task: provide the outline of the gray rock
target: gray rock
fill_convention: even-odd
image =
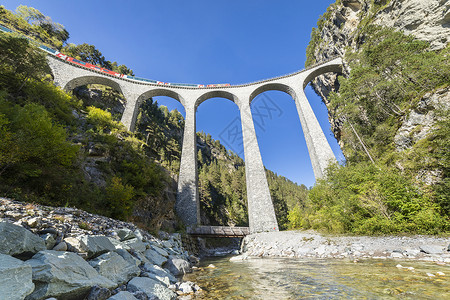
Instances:
[[[170,258],[167,262],[165,266],[173,275],[177,276],[192,272],[191,266],[189,262],[183,259],[177,258]]]
[[[421,251],[426,253],[429,254],[440,254],[444,252],[444,248],[443,246],[435,245],[422,245],[419,247]]]
[[[151,262],[156,265],[161,266],[165,263],[166,263],[168,259],[165,257],[159,254],[159,253],[152,249],[149,249],[144,252],[145,257]]]
[[[133,296],[133,294],[127,291],[122,291],[107,299],[110,300],[138,300],[137,298]]]
[[[57,251],[67,251],[68,247],[66,243],[65,242],[61,242],[55,246],[52,250]]]
[[[108,289],[113,288],[117,285],[110,280],[102,276],[84,260],[77,254],[70,252],[63,252],[50,250],[46,250],[38,253],[31,259],[26,262],[31,265],[33,272],[33,280],[36,285],[34,292],[26,298],[28,299],[42,299],[46,297],[54,297],[64,299],[79,299],[85,297],[93,286],[97,285]]]
[[[153,296],[157,296],[161,300],[171,300],[176,299],[176,294],[158,281],[149,278],[139,277],[135,277],[128,283],[127,287],[128,291],[134,292],[141,291],[145,293],[149,298]]]
[[[139,276],[141,270],[136,266],[134,261],[130,263],[124,259],[118,254],[115,252],[109,252],[99,256],[88,263],[97,270],[99,274],[113,281],[118,285],[123,284],[127,282],[134,277]]]
[[[85,235],[87,236],[82,236],[80,239],[80,244],[81,248],[83,251],[88,253],[88,257],[94,257],[110,251],[112,251],[116,249],[115,247],[106,236],[98,235],[99,236]]]
[[[151,262],[149,259],[147,259],[146,255],[144,253],[138,252],[132,252],[133,257],[137,258],[141,263],[140,264]]]
[[[80,240],[76,238],[72,237],[68,237],[64,239],[64,241],[67,245],[69,251],[72,252],[83,252],[83,251]]]
[[[0,254],[0,294],[2,299],[19,300],[24,299],[28,295],[34,290],[34,285],[32,281],[32,269],[30,265],[24,263],[20,260],[5,254]]]
[[[133,232],[137,238],[141,241],[144,241],[145,240],[144,235],[140,229],[137,229]]]
[[[0,253],[22,258],[29,258],[34,254],[40,251],[47,249],[44,240],[39,237],[28,230],[20,226],[15,225],[7,222],[0,222]]]
[[[149,263],[145,263],[142,268],[143,268],[144,271],[148,273],[153,274],[162,278],[163,278],[167,277],[171,283],[173,283],[177,282],[177,279],[167,270],[157,265],[153,265]],[[148,276],[151,278],[153,277]]]
[[[117,249],[114,251],[118,254],[129,263],[133,265],[133,264],[138,267],[141,263],[141,261],[137,258],[136,258],[130,254],[127,250],[121,249]]]
[[[124,228],[120,228],[122,229],[118,229],[116,232],[121,241],[130,240],[128,239],[136,238],[136,235],[130,229]]]
[[[86,299],[87,300],[104,300],[108,299],[111,295],[111,293],[109,289],[100,287],[98,286],[94,286],[91,290]]]
[[[153,250],[160,254],[161,255],[165,257],[168,257],[169,255],[169,253],[160,247],[154,244],[151,245],[151,246]],[[168,246],[167,248],[169,248]]]
[[[56,242],[56,241],[53,235],[49,233],[45,233],[45,234],[39,236],[44,240],[47,249],[49,250],[53,248],[55,246]]]
[[[126,240],[121,243],[123,244],[134,250],[138,252],[144,252],[146,249],[146,245],[141,241],[137,238],[131,238],[133,239]]]

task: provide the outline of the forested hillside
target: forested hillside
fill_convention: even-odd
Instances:
[[[109,87],[98,85],[89,85],[76,88],[71,94],[54,87],[44,54],[35,48],[29,41],[14,34],[0,33],[0,194],[23,201],[42,203],[57,206],[73,206],[115,218],[131,220],[153,230],[161,228],[172,230],[179,228],[173,209],[176,195],[176,181],[180,163],[184,118],[177,110],[170,111],[149,98],[140,107],[135,133],[127,132],[119,121],[124,108],[124,100],[122,95]],[[198,150],[199,192],[201,203],[201,219],[203,224],[248,226],[246,201],[245,168],[243,159],[228,150],[217,140],[213,140],[210,135],[200,132],[197,138]],[[94,45],[64,45],[69,35],[62,25],[51,23],[51,19],[33,8],[20,6],[15,14],[0,6],[1,24],[79,59],[128,74],[132,74],[131,68],[108,61]],[[306,199],[307,189],[267,170],[268,181],[280,228],[288,228],[288,210]],[[54,30],[60,30],[65,35],[55,34]]]
[[[312,31],[312,37],[307,50],[307,65],[334,55],[343,55],[345,62],[344,76],[329,75],[321,76],[313,83],[313,87],[322,97],[328,109],[332,127],[346,158],[346,166],[331,166],[326,179],[320,181],[310,192],[306,204],[291,213],[291,219],[296,222],[296,227],[322,229],[333,232],[378,233],[408,232],[431,233],[448,232],[450,211],[450,182],[449,178],[450,156],[450,89],[450,55],[448,41],[450,20],[445,15],[445,7],[442,1],[429,1],[419,2],[410,0],[401,2],[395,1],[341,0],[331,5]]]

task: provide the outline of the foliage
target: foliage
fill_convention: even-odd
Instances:
[[[0,78],[0,82],[3,87],[20,91],[28,79],[41,79],[46,74],[50,73],[50,69],[47,64],[46,59],[44,54],[33,47],[30,46],[28,40],[21,38],[16,38],[4,33],[0,33],[0,70],[1,74]],[[17,83],[17,85],[13,85],[12,83]]]
[[[357,234],[383,234],[413,232],[427,234],[435,234],[449,229],[450,222],[438,212],[439,206],[435,204],[415,186],[409,177],[403,175],[394,168],[361,163],[357,165],[343,167],[335,165],[330,166],[327,179],[319,181],[308,195],[308,200],[302,210],[297,209],[290,212],[291,226],[296,227],[319,229],[337,233],[351,232]]]
[[[61,24],[53,22],[50,17],[46,16],[36,9],[31,7],[20,5],[17,9],[17,13],[15,14],[7,9],[3,6],[0,6],[0,24],[14,30],[50,47],[60,49],[69,37],[69,33]]]

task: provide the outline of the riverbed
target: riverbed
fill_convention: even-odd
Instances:
[[[372,259],[356,261],[348,259],[305,259],[283,258],[250,258],[246,260],[229,262],[230,257],[215,257],[202,260],[200,267],[190,274],[185,275],[184,280],[189,280],[197,283],[204,291],[200,294],[189,299],[329,299],[450,299],[450,269],[448,265],[431,262],[389,259],[385,260]]]

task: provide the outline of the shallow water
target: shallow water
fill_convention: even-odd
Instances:
[[[185,276],[183,280],[189,280],[195,282],[205,290],[193,299],[361,299],[450,299],[450,267],[428,262],[417,262],[394,260],[365,260],[355,263],[349,260],[311,260],[266,258],[235,262],[229,262],[229,258],[212,258],[202,261],[200,268],[193,273]],[[212,264],[217,268],[208,268],[208,264]],[[446,275],[436,275],[439,271]],[[403,268],[397,267],[400,263]],[[427,273],[435,275],[431,277]]]

